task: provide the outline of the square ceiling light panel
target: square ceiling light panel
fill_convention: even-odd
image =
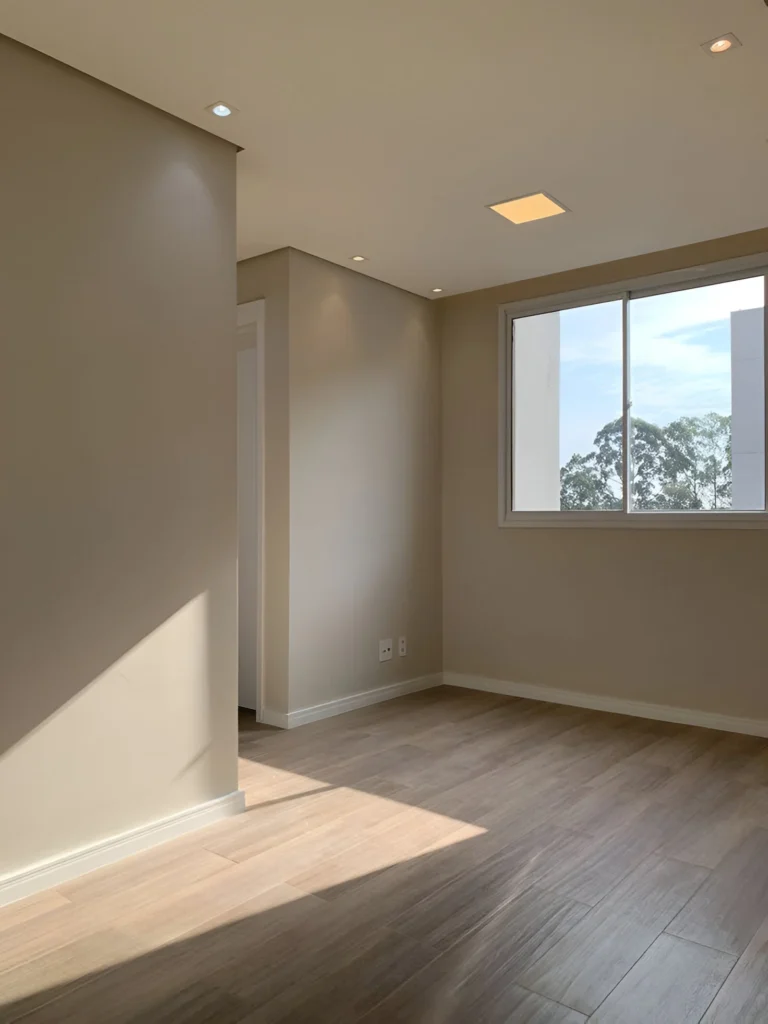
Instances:
[[[551,217],[567,212],[565,207],[543,192],[540,192],[493,204],[489,208],[515,224],[520,224]]]

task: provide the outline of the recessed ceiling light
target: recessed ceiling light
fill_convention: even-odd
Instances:
[[[432,290],[433,293],[442,293],[443,289],[438,287],[434,288]]]
[[[706,42],[701,45],[704,50],[710,54],[716,56],[742,45],[739,39],[732,33],[726,33]]]
[[[516,224],[520,224],[557,215],[566,212],[566,207],[544,193],[540,192],[493,204],[488,208]]]
[[[235,113],[236,113],[236,108],[230,106],[222,102],[217,102],[207,107],[206,110],[218,117],[227,117]]]
[[[367,257],[360,255],[355,255],[351,257],[351,260],[357,262],[362,262],[367,260]]]

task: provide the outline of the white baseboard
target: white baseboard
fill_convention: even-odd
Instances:
[[[316,705],[285,713],[274,712],[264,708],[260,720],[265,724],[281,728],[293,728],[360,708],[438,686],[442,684],[442,672],[354,694]]]
[[[0,877],[0,907],[49,888],[55,887],[82,875],[163,843],[186,833],[245,811],[245,793],[239,789],[229,794],[132,830],[43,862],[22,871]]]
[[[490,678],[453,672],[443,672],[443,684],[505,695],[649,719],[768,738],[768,720],[743,718],[702,711],[558,689],[532,684],[517,683]]]
[[[273,727],[284,729],[289,728],[289,717],[287,713],[275,712],[263,706],[259,716],[259,721],[263,724]]]

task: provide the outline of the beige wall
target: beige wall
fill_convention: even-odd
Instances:
[[[278,591],[268,589],[266,616],[277,615],[281,650],[285,624],[285,523],[289,526],[288,591],[288,681],[265,670],[266,704],[274,710],[295,710],[362,691],[441,671],[439,360],[433,303],[346,269],[290,249],[286,275],[285,251],[239,264],[239,302],[266,297],[268,358],[279,364],[266,377],[266,390],[289,410],[289,451],[272,449],[274,475],[284,491],[284,468],[289,468],[289,518],[266,529],[267,555],[280,563]],[[409,655],[379,664],[378,640],[407,635]],[[283,316],[287,277],[289,380],[275,348],[286,345]],[[266,627],[266,656],[275,642]]]
[[[291,563],[290,695],[292,707],[301,707],[441,670],[439,359],[433,303],[354,272],[292,250],[291,255]],[[409,655],[380,665],[378,659],[379,638],[408,636]]]
[[[0,36],[0,95],[18,99],[1,106],[0,364],[0,876],[236,790],[235,475],[235,152],[233,147]]]
[[[768,717],[768,630],[768,534],[758,531],[504,529],[497,526],[498,304],[541,296],[768,251],[768,230],[441,300],[443,411],[443,479],[444,669],[450,671],[741,716]]]

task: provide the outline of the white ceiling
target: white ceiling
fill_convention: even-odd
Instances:
[[[0,31],[245,147],[239,158],[239,258],[290,245],[422,294],[439,285],[448,294],[768,226],[768,9],[763,0],[0,0]],[[491,203],[542,189],[569,207],[568,215],[516,227],[484,208]],[[744,46],[713,58],[698,45],[726,31],[737,34]],[[203,109],[219,99],[240,109],[236,116],[220,121]],[[367,264],[348,263],[355,252],[371,257]]]

